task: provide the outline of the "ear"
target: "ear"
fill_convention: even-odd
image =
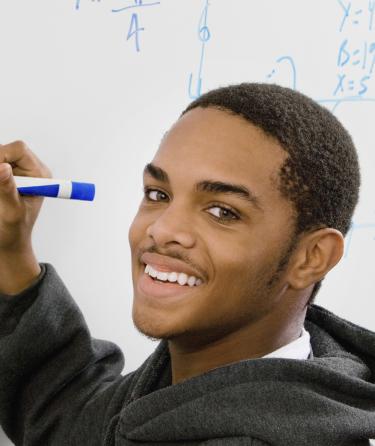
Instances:
[[[306,288],[322,279],[340,260],[344,251],[344,238],[341,232],[332,228],[323,228],[308,234],[302,237],[294,254],[292,262],[290,262],[290,269],[287,279],[290,288],[298,290]]]

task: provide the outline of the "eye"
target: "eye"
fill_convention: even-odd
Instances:
[[[214,203],[209,209],[209,211],[217,209],[217,211],[213,212],[209,212],[214,218],[220,222],[229,223],[234,222],[232,221],[240,220],[240,216],[238,212],[231,208],[223,205]],[[160,202],[167,201],[169,198],[167,194],[161,190],[152,188],[145,186],[144,189],[144,197],[146,201],[155,203]]]
[[[167,194],[162,191],[157,189],[153,189],[148,187],[144,187],[144,191],[145,199],[148,201],[155,201],[155,202],[159,201],[163,201],[168,198]]]
[[[240,218],[238,214],[232,209],[224,206],[215,204],[210,209],[209,207],[210,210],[215,209],[217,209],[216,214],[210,212],[210,214],[214,216],[217,220],[222,221],[230,222],[231,221],[239,220]]]

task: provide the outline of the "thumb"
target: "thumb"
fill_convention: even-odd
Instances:
[[[19,204],[19,195],[17,190],[15,181],[13,177],[13,173],[11,165],[8,163],[0,163],[0,199],[4,207],[7,204],[12,207],[14,207],[15,203]]]

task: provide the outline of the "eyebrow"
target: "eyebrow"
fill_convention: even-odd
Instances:
[[[235,196],[244,200],[251,205],[261,211],[264,212],[259,199],[251,190],[249,190],[246,186],[239,184],[228,183],[220,181],[210,180],[205,180],[198,182],[195,186],[195,192],[217,193],[221,193]],[[151,163],[149,163],[145,166],[143,174],[153,177],[155,180],[169,184],[170,182],[167,172],[161,168]]]

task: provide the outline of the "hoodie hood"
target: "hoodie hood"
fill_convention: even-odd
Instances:
[[[135,373],[133,388],[130,398],[121,413],[118,434],[130,444],[170,445],[179,444],[198,444],[215,439],[220,442],[211,444],[251,444],[245,439],[257,439],[273,445],[319,446],[342,445],[368,445],[368,439],[375,438],[375,333],[343,319],[318,305],[313,304],[308,307],[304,326],[311,336],[312,356],[306,360],[271,358],[250,359],[226,365],[174,385],[171,384],[171,366],[167,341],[161,341],[155,351]]]

